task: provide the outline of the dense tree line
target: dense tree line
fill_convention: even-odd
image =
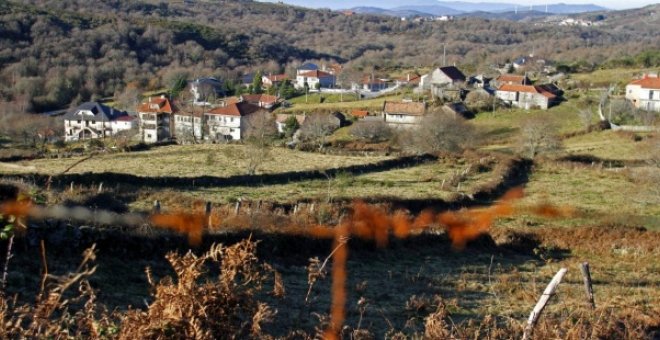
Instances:
[[[450,22],[433,22],[417,23],[394,18],[358,15],[349,16],[327,10],[311,10],[276,4],[247,1],[206,1],[184,2],[144,1],[27,0],[19,2],[0,2],[0,99],[18,103],[26,111],[41,111],[73,105],[84,100],[113,96],[126,88],[151,89],[166,87],[181,77],[211,76],[232,81],[248,71],[260,70],[266,73],[291,72],[305,60],[349,63],[349,67],[360,70],[388,67],[415,67],[439,65],[445,44],[449,63],[455,63],[470,71],[484,70],[489,64],[503,62],[533,51],[536,55],[571,65],[639,65],[650,67],[660,64],[657,51],[645,57],[630,57],[660,44],[660,38],[654,30],[643,25],[618,24],[595,27],[549,27],[527,23],[466,18]]]

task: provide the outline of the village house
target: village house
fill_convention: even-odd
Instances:
[[[287,120],[291,118],[291,117],[295,117],[299,127],[303,125],[305,121],[306,117],[305,115],[301,115],[281,114],[277,114],[275,120],[278,133],[285,133],[284,129],[286,125]]]
[[[389,79],[376,77],[372,75],[364,75],[362,79],[362,89],[366,91],[377,92],[388,88],[390,81]]]
[[[466,80],[466,76],[456,67],[454,66],[438,67],[430,73],[422,76],[420,80],[419,86],[424,90],[431,90],[435,87],[457,87],[462,85]]]
[[[421,76],[418,74],[412,74],[408,73],[408,74],[395,80],[395,85],[401,86],[405,85],[418,86],[421,80]]]
[[[396,127],[407,127],[421,124],[422,119],[426,113],[426,103],[420,102],[393,102],[385,101],[383,108],[383,111],[385,122],[391,126]]]
[[[139,124],[139,133],[141,140],[147,143],[154,143],[166,140],[172,137],[171,130],[172,117],[174,113],[174,110],[169,100],[163,95],[159,97],[149,97],[148,101],[144,102],[139,105],[137,110],[140,123]]]
[[[559,98],[558,94],[552,92],[552,90],[544,86],[532,85],[510,85],[506,84],[499,87],[496,92],[496,96],[505,102],[515,107],[526,109],[531,109],[537,107],[541,109],[547,109],[558,102],[560,98]]]
[[[418,90],[425,91],[431,91],[431,94],[436,97],[443,98],[446,100],[457,100],[461,99],[462,93],[462,88],[466,81],[466,77],[459,69],[454,66],[438,67],[432,72],[421,77]]]
[[[497,77],[493,83],[494,86],[499,87],[503,85],[531,85],[532,83],[530,79],[525,75],[503,74]]]
[[[266,75],[262,76],[262,83],[264,88],[277,87],[279,87],[284,81],[289,80],[289,77],[285,74],[279,74],[275,75],[269,74],[271,75]]]
[[[660,79],[657,74],[645,74],[641,79],[635,80],[626,86],[626,99],[630,100],[636,108],[648,111],[660,112]]]
[[[264,110],[263,108],[244,101],[236,103],[232,103],[225,106],[215,108],[209,111],[204,113],[206,123],[208,127],[208,139],[220,141],[239,140],[243,137],[248,126],[248,116]]]
[[[272,95],[262,94],[244,94],[239,97],[239,102],[246,102],[259,107],[270,110],[276,106],[278,102],[278,97]]]
[[[201,107],[192,106],[178,111],[174,113],[174,135],[176,138],[177,142],[185,144],[186,143],[195,142],[203,139],[203,114],[204,109]]]
[[[295,88],[298,89],[303,89],[307,86],[308,89],[313,90],[319,88],[331,88],[335,87],[336,81],[336,76],[330,73],[324,71],[316,70],[311,70],[313,71],[298,72],[296,79]]]
[[[214,101],[218,98],[223,97],[224,95],[223,85],[218,79],[210,77],[200,78],[196,79],[190,83],[190,91],[193,96],[194,102],[196,104],[208,104]]]
[[[85,102],[67,113],[63,117],[64,121],[65,141],[73,141],[100,138],[109,137],[117,134],[121,132],[133,129],[136,125],[136,119],[125,112],[117,110],[97,102]]]

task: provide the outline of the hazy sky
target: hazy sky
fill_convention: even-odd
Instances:
[[[618,0],[533,0],[518,1],[500,0],[459,0],[464,2],[511,3],[516,3],[522,6],[552,4],[560,3],[575,4],[594,4],[613,9],[635,8],[657,3],[659,1],[637,0],[628,0],[624,1]],[[337,1],[329,0],[262,0],[260,1],[276,2],[280,1],[306,7],[329,7],[333,8],[338,7],[333,5],[342,3],[339,7],[344,8],[362,6],[366,3],[366,5],[371,6],[375,5],[374,1],[348,0],[343,0]],[[382,7],[393,7],[388,5],[397,3],[403,6],[411,3],[408,1],[402,0],[398,1],[386,0],[382,2]],[[348,7],[342,5],[351,3]]]

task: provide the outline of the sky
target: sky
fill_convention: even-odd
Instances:
[[[593,4],[612,9],[622,9],[643,7],[651,4],[658,3],[658,1],[638,0],[628,0],[624,1],[618,0],[539,0],[512,1],[504,0],[461,0],[465,2],[508,3],[518,3],[522,6],[552,4],[560,3],[573,4]],[[351,0],[329,0],[260,0],[263,1],[276,2],[280,1],[301,6],[317,8],[317,7],[344,8],[348,8],[362,6],[374,6],[378,3],[382,3],[382,7],[395,7],[393,6],[388,6],[384,3],[390,4],[397,3],[403,6],[411,3],[405,0],[393,1],[373,1]],[[342,4],[336,7],[335,4]]]

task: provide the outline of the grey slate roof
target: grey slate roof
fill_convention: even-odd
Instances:
[[[440,70],[448,77],[454,81],[465,81],[466,79],[465,75],[456,67],[454,66],[448,66],[444,67],[440,67]]]
[[[98,121],[113,121],[122,116],[128,115],[126,112],[114,109],[100,103],[96,102],[86,102],[81,104],[64,115],[64,120],[73,120]],[[93,116],[83,115],[82,116],[77,114],[80,110],[85,110],[90,111],[94,114]]]

